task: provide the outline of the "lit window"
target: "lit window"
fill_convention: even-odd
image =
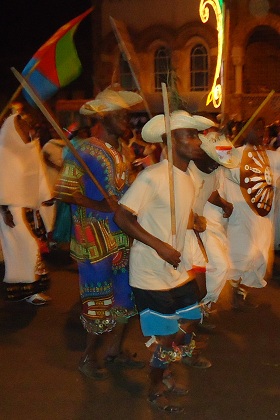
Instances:
[[[191,52],[191,67],[190,65],[191,73],[191,91],[208,91],[208,56],[206,48],[202,45],[196,45]]]
[[[171,54],[170,50],[164,47],[160,47],[160,48],[156,50],[154,58],[155,74],[155,89],[156,91],[160,91],[162,90],[161,83],[165,83],[168,84],[168,76],[171,69]]]

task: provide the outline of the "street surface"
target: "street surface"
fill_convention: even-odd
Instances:
[[[37,307],[25,302],[9,303],[0,300],[0,357],[1,363],[0,420],[154,420],[170,418],[200,420],[267,420],[280,418],[280,266],[277,254],[273,276],[267,287],[261,290],[254,290],[252,294],[259,307],[250,313],[233,312],[229,307],[229,286],[225,287],[215,313],[210,316],[216,327],[211,334],[198,334],[199,339],[208,340],[203,354],[213,362],[212,368],[201,370],[176,364],[174,368],[177,377],[189,387],[188,396],[173,398],[185,407],[184,414],[166,414],[156,410],[146,402],[149,353],[140,329],[138,317],[131,321],[125,347],[147,363],[146,369],[138,370],[111,368],[112,378],[101,382],[86,378],[77,369],[78,362],[85,345],[85,333],[79,321],[80,308],[76,265],[61,251],[56,251],[46,259],[52,279],[50,293],[52,301],[48,306]]]

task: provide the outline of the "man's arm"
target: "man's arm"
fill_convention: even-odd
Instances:
[[[12,228],[15,227],[14,220],[13,221],[13,216],[8,207],[9,206],[3,205],[0,206],[0,211],[3,217],[4,221],[6,225]]]
[[[104,212],[113,212],[118,207],[117,200],[116,196],[111,196],[110,199],[104,199],[100,201],[90,199],[90,198],[84,195],[80,191],[76,191],[71,194],[65,194],[60,191],[55,193],[55,197],[59,200],[63,201],[69,204],[75,204],[79,206],[93,209],[97,211]]]
[[[176,268],[180,262],[180,258],[181,254],[170,245],[162,241],[145,230],[141,226],[138,222],[136,217],[128,210],[123,206],[119,205],[115,213],[114,219],[117,225],[132,238],[137,240],[149,246],[155,250],[161,258]]]
[[[73,171],[73,167],[65,162],[60,175],[54,187],[54,195],[56,199],[64,202],[70,204],[74,204],[79,206],[88,208],[93,209],[97,211],[104,212],[113,212],[118,204],[117,203],[117,199],[115,196],[111,196],[106,199],[98,200],[94,200],[85,195],[84,194],[83,188],[80,182],[83,173],[81,172],[78,173],[75,167],[75,171],[76,176],[69,176]]]
[[[210,203],[222,208],[223,212],[223,216],[224,218],[228,218],[231,216],[233,209],[233,204],[229,202],[224,199],[219,195],[218,191],[214,191],[211,195],[208,200]]]
[[[55,164],[50,158],[51,155],[47,152],[43,150],[42,152],[43,158],[44,161],[46,165],[57,170],[58,172],[60,171],[61,167]]]

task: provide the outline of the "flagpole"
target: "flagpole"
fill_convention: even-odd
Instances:
[[[131,56],[127,47],[123,39],[122,38],[115,21],[110,15],[110,21],[114,32],[121,52],[123,53],[128,64],[137,89],[143,100],[144,105],[150,119],[152,118],[152,115],[148,104],[139,82],[138,77],[137,79],[136,73],[132,64]]]
[[[226,113],[225,115],[226,109],[227,86],[228,68],[228,58],[229,36],[230,22],[230,18],[229,9],[227,9],[224,3],[223,7],[224,23],[224,37],[223,50],[222,73],[222,93],[221,116],[221,126],[224,126],[226,122]]]
[[[272,97],[275,93],[274,89],[273,91],[272,89],[271,91],[261,104],[259,106],[247,122],[240,131],[235,137],[232,141],[233,145],[236,147],[239,145],[238,140],[241,138],[251,125],[256,119],[260,112],[265,108]]]
[[[17,98],[20,93],[22,89],[22,88],[21,84],[16,90],[9,100],[8,102],[4,108],[1,112],[0,115],[0,125],[6,114],[10,108],[11,103]]]
[[[63,131],[44,105],[39,98],[35,92],[24,77],[12,66],[11,70],[19,82],[21,83],[22,87],[28,91],[28,93],[34,102],[38,107],[60,137],[60,138],[64,140],[74,156],[79,162],[85,171],[107,201],[111,208],[110,202],[110,198],[106,191],[102,187],[94,176],[89,168],[81,157],[76,150],[70,141],[65,135]]]
[[[22,85],[19,85],[18,87],[2,111],[1,110],[0,117],[0,125],[4,117],[10,108],[10,104],[16,99],[22,90]],[[27,75],[27,79],[30,76],[35,69],[39,63],[38,61],[37,63],[35,63],[33,67],[32,67]]]

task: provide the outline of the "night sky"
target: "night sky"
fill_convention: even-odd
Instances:
[[[9,68],[14,67],[21,72],[27,63],[40,46],[48,40],[60,27],[86,10],[92,5],[90,0],[1,0],[0,9],[0,87],[0,98],[6,97],[10,97],[18,86],[18,82]],[[74,82],[78,87],[80,83],[90,85],[91,81],[85,79],[85,74],[89,74],[91,66],[90,55],[91,36],[90,21],[89,15],[79,26],[75,36],[75,42],[80,59],[84,70],[82,75]]]

